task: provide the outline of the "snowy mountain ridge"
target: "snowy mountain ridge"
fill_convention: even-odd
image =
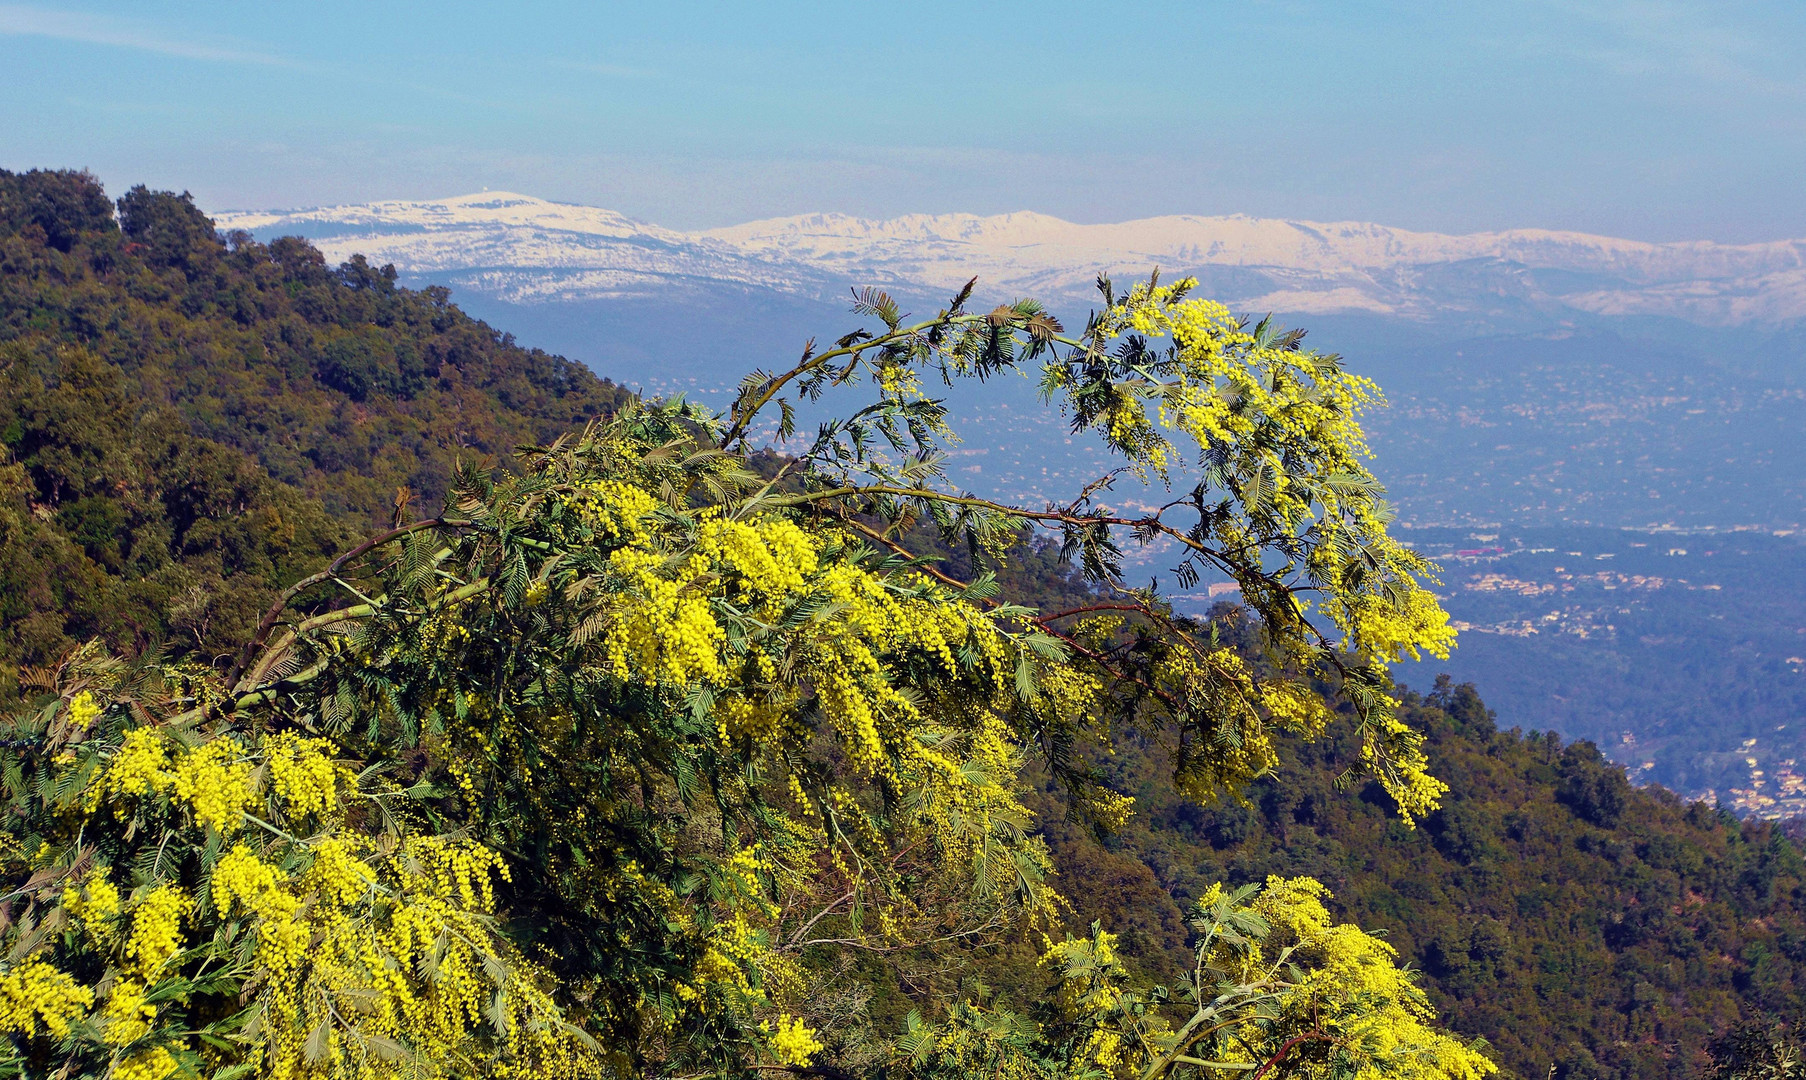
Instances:
[[[1089,298],[1100,271],[1127,282],[1159,266],[1166,275],[1198,274],[1207,292],[1241,309],[1307,314],[1354,312],[1424,321],[1462,312],[1471,317],[1660,316],[1706,325],[1775,324],[1806,318],[1806,239],[1737,245],[1702,241],[1655,243],[1535,228],[1451,236],[1366,223],[1181,215],[1084,226],[1039,213],[910,215],[883,221],[822,212],[696,232],[670,230],[610,211],[504,192],[485,192],[435,201],[395,201],[288,211],[241,211],[214,215],[222,230],[243,229],[263,237],[291,233],[309,236],[334,261],[359,253],[413,275],[429,275],[515,303],[605,299],[688,285],[763,290],[818,299],[844,295],[847,285],[879,284],[922,296],[950,291],[975,274],[990,292],[1033,293],[1053,299]]]

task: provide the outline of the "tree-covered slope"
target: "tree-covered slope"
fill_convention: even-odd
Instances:
[[[0,337],[13,364],[52,364],[61,350],[85,346],[121,372],[139,403],[172,405],[198,434],[250,453],[276,478],[319,498],[332,512],[368,516],[404,485],[431,503],[444,489],[455,454],[499,455],[568,430],[619,403],[621,391],[575,363],[515,345],[512,339],[461,313],[443,290],[414,291],[395,286],[393,272],[355,260],[333,270],[310,244],[290,237],[262,245],[239,233],[223,241],[189,198],[135,188],[118,201],[117,215],[96,180],[77,173],[0,174]]]
[[[250,456],[218,441],[195,436],[175,408],[143,405],[120,370],[81,348],[67,348],[40,368],[6,345],[0,348],[0,436],[9,452],[0,466],[0,693],[17,685],[17,665],[42,666],[57,660],[77,643],[96,637],[115,647],[139,650],[168,644],[209,657],[251,624],[287,583],[310,572],[354,540],[358,531],[297,488],[275,480]]]
[[[134,188],[115,206],[93,178],[73,172],[0,173],[0,492],[0,681],[13,684],[16,666],[49,664],[76,642],[99,636],[115,646],[141,648],[166,640],[207,653],[246,626],[280,588],[389,515],[403,487],[429,511],[436,509],[457,457],[506,458],[515,445],[548,439],[616,406],[621,391],[576,364],[522,347],[453,307],[444,291],[398,289],[391,274],[356,261],[335,270],[299,239],[260,245],[240,236],[224,242],[187,197]]]

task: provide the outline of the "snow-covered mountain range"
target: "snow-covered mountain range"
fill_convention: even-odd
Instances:
[[[557,203],[516,194],[488,192],[429,202],[387,202],[286,211],[216,213],[213,217],[221,231],[243,229],[261,237],[288,234],[309,237],[332,262],[363,254],[374,264],[390,263],[412,276],[448,277],[460,285],[515,303],[614,297],[673,282],[726,283],[808,293],[823,287],[804,267],[780,267],[781,260],[750,255],[734,244],[638,222],[610,210]]]
[[[1126,282],[1159,266],[1165,274],[1197,274],[1205,291],[1239,309],[1304,314],[1358,313],[1411,320],[1511,324],[1592,317],[1655,316],[1710,326],[1789,323],[1806,317],[1806,239],[1739,245],[1708,242],[1650,243],[1583,234],[1531,229],[1464,235],[1425,233],[1354,222],[1328,223],[1230,216],[1169,216],[1114,224],[1080,225],[1038,213],[914,215],[882,221],[814,213],[698,232],[669,230],[608,211],[497,191],[433,201],[389,202],[286,211],[229,212],[215,215],[221,229],[308,236],[334,261],[357,255],[513,304],[605,300],[694,287],[772,292],[815,301],[844,296],[848,285],[878,284],[921,297],[950,292],[976,273],[987,292],[1088,299],[1100,271]]]

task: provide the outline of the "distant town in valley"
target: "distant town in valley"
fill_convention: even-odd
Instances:
[[[1503,726],[1552,726],[1566,735],[1590,739],[1639,781],[1652,781],[1755,817],[1806,815],[1806,722],[1806,600],[1797,589],[1774,586],[1806,579],[1806,538],[1795,530],[1633,530],[1554,527],[1484,531],[1431,527],[1400,532],[1442,567],[1440,593],[1462,638],[1451,658],[1403,665],[1399,678],[1412,686],[1427,685],[1440,670],[1485,687]]]

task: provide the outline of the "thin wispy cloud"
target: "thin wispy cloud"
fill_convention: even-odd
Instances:
[[[301,64],[273,54],[172,36],[142,21],[84,13],[56,11],[22,5],[0,4],[0,35],[40,37],[142,51],[193,60],[301,69]]]

